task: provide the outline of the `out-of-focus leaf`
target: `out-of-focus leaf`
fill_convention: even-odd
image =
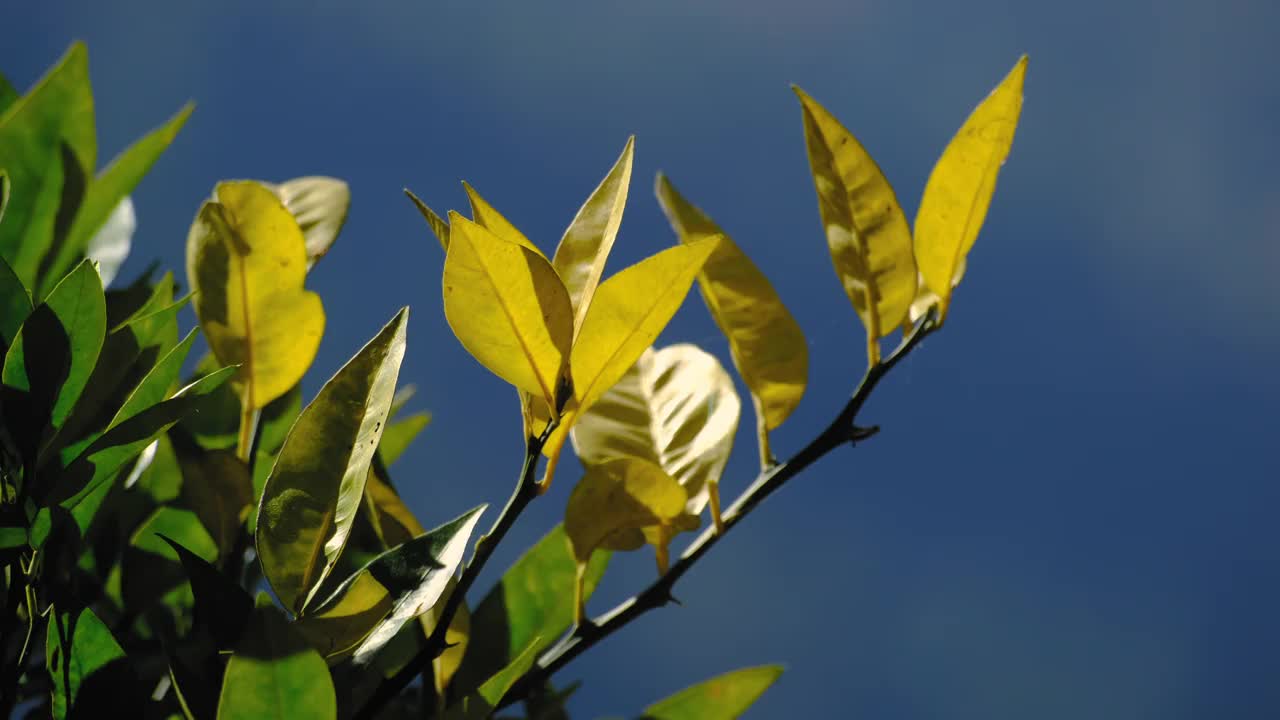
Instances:
[[[454,689],[463,693],[476,689],[483,681],[514,661],[525,648],[533,647],[537,653],[564,634],[574,620],[574,601],[566,591],[575,581],[577,569],[563,525],[557,525],[535,545],[525,552],[506,572],[500,581],[482,600],[472,614],[472,633],[468,650],[454,681]],[[607,567],[610,552],[602,550],[593,555],[584,574],[584,600],[591,595]]]
[[[416,413],[403,419],[388,423],[387,427],[383,434],[379,450],[385,464],[390,466],[398,459],[416,437],[431,421],[431,413]]]
[[[376,525],[376,530],[385,547],[389,549],[424,534],[425,530],[417,519],[400,498],[393,487],[371,467],[365,490],[366,502],[370,503],[376,515],[373,521]]]
[[[28,450],[62,426],[88,381],[102,347],[106,328],[105,301],[99,277],[91,262],[85,260],[69,274],[29,316],[19,332],[5,359],[2,376],[4,385],[15,394],[5,405],[16,404],[25,412],[22,425]]]
[[[16,89],[12,85],[3,75],[0,75],[0,114],[3,114],[20,96]]]
[[[125,150],[88,183],[83,199],[66,239],[59,247],[51,265],[41,280],[42,290],[52,286],[69,266],[86,251],[93,237],[133,190],[180,131],[194,107],[189,102],[165,124],[149,133]],[[104,272],[104,286],[110,282],[110,277]]]
[[[646,708],[639,720],[734,720],[744,713],[782,674],[783,667],[776,665],[740,669],[710,679],[681,691]]]
[[[546,259],[541,250],[476,192],[473,187],[464,181],[463,183],[472,211],[472,221],[504,240],[517,244]],[[453,220],[450,218],[451,238],[452,234]]]
[[[734,364],[751,392],[757,418],[762,464],[772,463],[767,433],[781,425],[792,413],[804,394],[808,376],[808,356],[807,343],[800,328],[764,274],[708,216],[682,196],[665,176],[658,174],[655,192],[661,206],[681,242],[686,243],[708,236],[720,235],[720,243],[707,261],[698,277],[701,294],[713,318],[728,340]]]
[[[195,294],[194,307],[211,350],[222,364],[241,366],[235,381],[245,409],[258,410],[293,387],[312,363],[326,323],[319,295],[303,289],[307,266],[306,248],[302,232],[294,218],[269,189],[254,181],[219,182],[212,199],[203,204],[188,235],[187,256],[188,280]]]
[[[563,282],[574,310],[574,329],[580,327],[602,275],[606,261],[619,229],[628,193],[634,154],[634,135],[627,142],[620,156],[610,171],[580,209],[563,236],[551,262]]]
[[[174,444],[182,475],[182,495],[186,506],[193,509],[218,549],[217,558],[223,558],[234,545],[254,499],[252,486],[246,465],[230,451],[222,449],[204,450],[180,432],[174,432]]]
[[[52,684],[52,716],[59,719],[91,716],[108,708],[122,717],[142,717],[143,699],[138,687],[138,679],[128,658],[109,630],[90,609],[85,608],[71,611],[58,610],[49,618],[47,638],[47,666]]]
[[[227,663],[217,714],[218,720],[260,720],[296,718],[336,718],[337,710],[334,686],[327,665],[268,600],[254,609],[236,650]]]
[[[658,351],[646,350],[633,367],[586,412],[579,417],[572,431],[573,444],[584,465],[596,465],[615,458],[640,458],[659,466],[688,492],[687,512],[697,516],[716,493],[715,489],[731,451],[741,406],[732,380],[715,357],[690,344],[676,344]]]
[[[443,250],[447,252],[449,244],[449,236],[450,228],[446,221],[437,214],[412,192],[406,188],[404,192],[422,215],[434,235],[441,245]]]
[[[319,176],[308,176],[294,179],[278,184],[263,183],[273,191],[296,220],[305,238],[308,269],[326,254],[345,223],[350,204],[350,192],[347,183],[335,178]]]
[[[793,86],[802,106],[808,157],[818,196],[820,214],[834,267],[848,296],[867,330],[869,361],[872,365],[879,363],[879,340],[901,324],[915,295],[917,276],[912,250],[911,232],[892,187],[868,152],[840,122],[815,100],[797,87]]]
[[[207,628],[218,649],[230,649],[236,645],[249,619],[254,607],[253,599],[238,585],[212,565],[204,558],[170,538],[162,534],[157,535],[173,549],[182,565],[190,584],[194,599],[194,626]]]
[[[5,350],[14,343],[23,322],[30,314],[33,308],[31,298],[27,290],[7,262],[0,258],[0,340]]]
[[[460,701],[447,709],[442,716],[443,720],[486,720],[490,718],[504,695],[517,680],[531,669],[537,658],[541,637],[535,639],[508,665],[488,679],[474,692],[467,695]]]
[[[88,76],[87,52],[82,42],[73,44],[59,62],[24,96],[12,103],[0,117],[0,167],[5,169],[13,186],[4,221],[0,226],[0,257],[4,257],[28,289],[38,290],[37,275],[40,264],[54,245],[56,232],[68,230],[79,200],[63,204],[64,189],[74,197],[92,174],[97,154],[93,99]]]
[[[481,506],[438,528],[383,553],[348,579],[327,599],[312,611],[306,612],[298,622],[299,629],[326,657],[351,655],[357,664],[365,665],[405,624],[429,610],[442,595],[462,558],[472,531],[485,506]]]
[[[191,590],[184,581],[187,577],[179,558],[162,536],[174,538],[206,562],[213,562],[218,557],[218,549],[196,515],[191,511],[170,506],[156,509],[132,534],[122,562],[122,591],[126,606],[141,611],[147,610],[152,602],[162,600],[169,606],[191,607],[193,602]]]
[[[302,612],[333,567],[346,543],[360,505],[368,470],[386,421],[404,351],[408,308],[404,308],[322,388],[292,427],[264,489],[259,507],[256,544],[263,571],[278,599],[296,615]]]
[[[582,413],[619,380],[653,342],[684,300],[695,278],[716,247],[719,238],[706,238],[685,245],[669,248],[614,275],[599,286],[572,350],[571,367],[575,395]]]
[[[469,645],[471,629],[471,614],[464,599],[459,605],[445,634],[445,640],[447,647],[441,655],[433,660],[432,666],[434,683],[437,696],[444,696],[450,683],[460,667]],[[457,581],[456,577],[451,577],[444,592],[434,606],[419,618],[425,639],[430,637],[439,621],[439,617],[450,596],[456,588]]]
[[[573,338],[573,312],[565,289],[554,269],[543,257],[451,211],[450,215],[451,241],[444,268],[443,287],[445,316],[459,341],[482,365],[519,389],[537,395],[552,405]]]
[[[939,322],[945,320],[953,289],[963,271],[965,258],[976,240],[988,211],[999,171],[1010,151],[1020,115],[1027,58],[1023,56],[992,93],[977,106],[945,149],[932,171],[925,187],[916,219],[914,248],[921,275],[927,288],[939,297]]]
[[[688,496],[684,488],[658,465],[639,458],[619,458],[586,467],[584,474],[570,496],[565,513],[564,527],[577,563],[577,582],[575,588],[575,622],[582,623],[585,601],[584,584],[588,562],[594,549],[601,547],[612,550],[634,550],[649,542],[657,552],[660,573],[666,571],[667,546],[674,535],[682,530],[696,528],[697,521],[685,512]]]
[[[97,264],[104,288],[109,286],[117,275],[120,267],[128,257],[131,247],[132,237],[136,229],[136,216],[134,206],[130,197],[125,195],[111,212],[97,231],[89,240],[84,255]]]

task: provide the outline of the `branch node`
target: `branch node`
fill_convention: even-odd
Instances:
[[[851,428],[849,441],[852,446],[859,442],[875,435],[880,431],[880,427],[875,425],[867,427],[862,427],[855,425]]]

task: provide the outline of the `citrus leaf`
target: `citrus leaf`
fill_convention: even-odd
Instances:
[[[121,589],[126,607],[146,611],[157,601],[178,611],[177,616],[181,617],[194,606],[194,597],[186,582],[187,576],[179,557],[162,536],[176,537],[206,562],[214,561],[218,556],[218,548],[193,511],[170,506],[163,506],[156,509],[140,523],[130,538],[121,563]]]
[[[0,341],[5,351],[14,343],[23,322],[31,313],[33,306],[29,292],[7,262],[0,258]]]
[[[607,258],[617,236],[628,194],[634,153],[634,135],[628,139],[619,158],[606,176],[580,209],[563,236],[552,260],[552,264],[566,287],[574,312],[574,326],[576,331],[580,327],[602,275]]]
[[[491,717],[502,698],[515,682],[532,668],[538,656],[537,649],[540,644],[541,638],[535,639],[508,665],[488,679],[474,692],[467,695],[460,701],[446,710],[442,717],[445,720],[486,720]]]
[[[744,713],[783,673],[782,666],[772,665],[740,669],[710,679],[681,691],[646,708],[640,720],[734,720]]]
[[[262,183],[276,194],[285,207],[295,218],[304,236],[308,270],[327,253],[345,223],[350,204],[350,192],[347,183],[335,178],[320,176],[309,176],[293,179],[280,184]]]
[[[406,188],[402,190],[415,206],[426,221],[433,234],[441,245],[442,249],[447,252],[449,245],[449,237],[450,229],[448,223],[430,208],[412,192]]]
[[[314,642],[320,641],[322,653],[330,657],[352,655],[354,662],[364,665],[408,622],[428,611],[440,598],[462,559],[472,532],[485,506],[480,506],[444,525],[379,555],[342,583],[332,595],[312,611],[305,612],[297,623],[300,631]]]
[[[326,323],[319,295],[303,289],[307,266],[305,241],[297,222],[268,188],[251,180],[219,183],[212,200],[204,202],[187,236],[187,278],[195,294],[194,308],[212,351],[222,365],[240,365],[235,385],[247,410],[257,410],[294,387],[313,361]]]
[[[404,418],[388,423],[379,446],[379,451],[385,464],[390,466],[399,458],[417,436],[431,421],[431,413],[415,413]]]
[[[579,417],[571,433],[575,449],[584,465],[597,465],[614,458],[640,458],[659,466],[684,487],[688,495],[686,511],[697,516],[705,507],[728,460],[742,407],[731,379],[715,357],[691,344],[676,344],[657,351],[647,349],[633,367],[586,412]]]
[[[258,514],[256,544],[263,571],[277,597],[292,612],[300,614],[337,561],[353,525],[363,495],[366,477],[387,417],[405,347],[405,328],[409,311],[405,307],[321,389],[314,400],[302,412],[291,429],[263,491]]]
[[[772,462],[767,433],[781,425],[798,405],[806,389],[808,374],[808,349],[804,335],[794,318],[784,305],[767,278],[742,250],[701,210],[687,201],[664,175],[658,174],[655,191],[664,212],[681,242],[687,243],[709,235],[720,235],[721,241],[698,276],[699,288],[710,313],[728,341],[734,364],[751,392],[757,418],[762,466]]]
[[[567,631],[574,619],[574,602],[565,590],[575,582],[576,563],[562,525],[557,525],[536,544],[519,557],[494,588],[487,593],[472,614],[473,631],[468,649],[454,682],[455,691],[465,693],[477,688],[483,681],[514,661],[537,638],[543,638],[535,647],[539,653]],[[607,568],[610,553],[605,549],[593,554],[584,576],[584,600],[591,595]]]
[[[451,212],[451,241],[444,268],[443,287],[445,316],[458,340],[482,365],[519,389],[532,393],[553,403],[572,340],[572,308],[563,284],[550,264],[543,257]]]
[[[934,167],[926,184],[915,223],[915,255],[925,284],[939,299],[939,322],[945,319],[954,285],[963,271],[963,262],[976,240],[991,202],[999,171],[1011,148],[1021,110],[1027,57],[1023,56],[990,95],[977,106],[948,145]]]
[[[290,625],[276,608],[260,604],[251,615],[236,651],[227,662],[217,713],[218,720],[259,720],[295,718],[337,718],[335,690],[328,668],[323,660]]]
[[[47,666],[52,684],[51,716],[59,719],[92,715],[107,707],[127,717],[142,717],[143,698],[139,690],[137,676],[128,658],[105,624],[90,610],[86,608],[69,612],[58,609],[48,622],[47,645]]]
[[[438,696],[444,696],[447,688],[459,669],[470,643],[471,627],[471,614],[465,600],[459,604],[455,613],[445,634],[446,649],[432,663],[434,684]],[[432,635],[449,598],[456,589],[457,578],[451,576],[444,592],[434,606],[419,618],[423,630],[424,642]]]
[[[911,232],[892,187],[868,152],[839,121],[815,100],[793,85],[802,106],[807,150],[819,202],[819,210],[833,264],[845,290],[867,330],[870,364],[879,363],[879,339],[900,326],[915,295],[917,274],[912,253]]]
[[[104,286],[109,286],[115,279],[121,266],[127,258],[131,249],[133,235],[137,225],[135,209],[130,196],[124,196],[110,213],[85,246],[84,253],[86,257],[96,263]]]
[[[472,210],[472,220],[477,224],[506,241],[515,243],[546,259],[541,250],[476,192],[474,188],[464,181],[463,185]],[[452,219],[449,226],[452,227]]]
[[[194,623],[196,627],[207,627],[217,649],[230,649],[236,645],[254,609],[253,599],[237,584],[206,560],[174,540],[162,534],[157,534],[159,538],[168,544],[176,554],[188,578],[194,598]]]

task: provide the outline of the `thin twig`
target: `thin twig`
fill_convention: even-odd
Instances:
[[[431,665],[432,661],[447,649],[446,633],[467,592],[479,575],[493,552],[530,502],[539,495],[536,470],[541,451],[557,425],[554,421],[548,425],[540,436],[527,438],[525,457],[517,485],[502,512],[488,533],[477,539],[473,556],[446,602],[431,635],[424,646],[412,660],[393,676],[383,681],[374,693],[355,716],[359,720],[375,717],[386,704],[404,690],[415,676]]]
[[[870,437],[879,429],[856,426],[857,416],[879,381],[926,337],[938,328],[935,311],[930,311],[889,357],[868,369],[847,404],[827,428],[789,460],[772,466],[761,472],[754,481],[723,514],[723,530],[708,527],[690,545],[675,564],[644,590],[596,618],[582,624],[542,654],[535,665],[512,686],[499,705],[500,709],[520,700],[581,654],[648,611],[675,601],[671,593],[677,581],[726,534],[765,499],[792,478],[835,448]]]

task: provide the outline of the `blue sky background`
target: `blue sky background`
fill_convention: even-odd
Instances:
[[[502,503],[520,463],[519,417],[511,390],[473,361],[451,335],[440,308],[441,251],[399,189],[407,185],[439,210],[466,206],[458,180],[465,178],[547,251],[633,132],[639,138],[631,197],[611,272],[674,241],[650,191],[658,168],[723,225],[768,274],[807,334],[812,359],[809,391],[795,416],[774,435],[779,454],[795,451],[837,411],[864,366],[863,332],[830,267],[805,159],[799,107],[786,85],[797,82],[841,118],[876,156],[912,217],[931,165],[970,110],[1024,52],[1031,55],[1021,127],[947,326],[883,384],[862,418],[885,428],[875,440],[825,459],[743,524],[677,588],[684,606],[654,612],[568,668],[561,678],[586,680],[571,708],[584,717],[630,714],[689,683],[743,665],[783,661],[789,670],[748,717],[1021,718],[1268,718],[1280,715],[1280,523],[1280,466],[1276,453],[1280,352],[1280,85],[1275,82],[1280,4],[1261,2],[932,3],[873,0],[650,0],[646,2],[186,2],[10,2],[3,12],[0,70],[26,88],[78,37],[89,45],[104,160],[193,98],[198,108],[185,130],[135,195],[139,227],[126,278],[155,258],[180,271],[186,230],[197,207],[218,179],[333,174],[351,183],[354,204],[343,236],[307,282],[325,298],[329,329],[306,385],[309,395],[403,304],[414,308],[403,378],[437,419],[393,473],[429,527],[478,502]],[[579,468],[567,462],[554,489],[521,520],[482,585],[557,520]],[[681,311],[660,342],[695,341],[728,361],[727,349],[696,297]],[[616,560],[592,607],[604,609],[653,577],[650,554]],[[732,497],[751,477],[756,455],[746,419],[724,487]]]

